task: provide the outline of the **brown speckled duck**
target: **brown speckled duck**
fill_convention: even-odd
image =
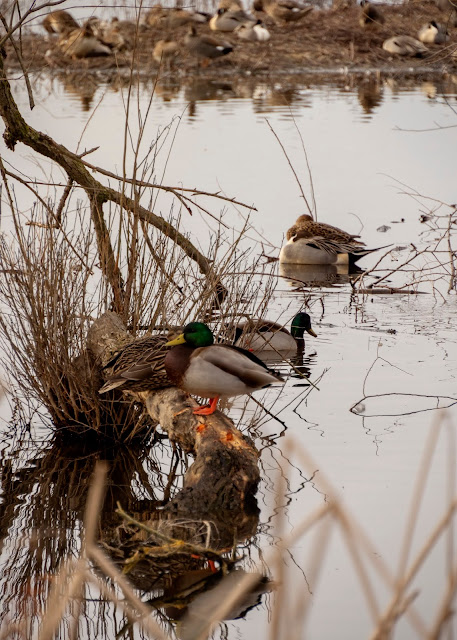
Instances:
[[[361,236],[348,233],[341,229],[328,224],[314,221],[310,215],[301,215],[286,233],[287,242],[282,248],[280,254],[280,262],[296,264],[334,264],[339,263],[352,264],[365,255],[378,249],[365,249],[365,243],[357,239]]]
[[[165,371],[164,362],[168,350],[165,346],[168,338],[164,336],[150,336],[135,340],[118,352],[104,367],[104,371],[111,371],[104,384],[98,391],[102,394],[117,388],[122,391],[129,391],[134,392],[149,391],[169,386],[172,386]]]

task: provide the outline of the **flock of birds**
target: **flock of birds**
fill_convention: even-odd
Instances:
[[[101,394],[117,389],[124,392],[140,392],[175,386],[191,394],[210,399],[210,404],[192,410],[195,415],[210,415],[216,410],[219,399],[248,394],[277,382],[284,383],[284,378],[267,366],[272,353],[284,354],[284,358],[304,352],[304,332],[317,337],[311,325],[310,316],[301,310],[292,321],[290,331],[283,326],[272,321],[251,319],[237,325],[233,344],[223,343],[214,343],[214,334],[205,323],[193,322],[185,326],[179,336],[171,340],[162,335],[144,337],[133,341],[117,353],[104,367],[106,383],[98,390]],[[377,249],[366,249],[359,237],[328,224],[314,221],[311,216],[301,215],[287,232],[287,242],[281,250],[280,260],[289,260],[299,264],[333,264],[339,261],[350,263]]]
[[[240,0],[220,0],[215,15],[181,8],[166,8],[157,3],[145,15],[144,20],[139,26],[132,22],[115,18],[110,23],[93,16],[80,26],[67,10],[57,10],[49,13],[42,23],[47,32],[58,36],[57,43],[64,55],[73,58],[85,58],[97,56],[108,56],[131,47],[135,32],[138,28],[159,27],[167,35],[155,43],[152,54],[154,59],[160,63],[171,64],[182,48],[202,60],[205,65],[212,59],[227,55],[234,50],[233,44],[199,31],[199,26],[207,23],[212,32],[222,34],[236,34],[241,40],[262,43],[267,42],[272,36],[258,15],[266,16],[276,25],[281,27],[301,20],[313,11],[314,6],[301,4],[298,0],[253,0],[254,15],[244,10]],[[402,56],[423,56],[428,52],[427,44],[442,44],[449,40],[447,25],[457,24],[457,12],[454,6],[454,0],[435,0],[439,7],[449,13],[446,25],[433,20],[423,26],[415,37],[401,34],[389,38],[383,42],[383,49],[392,54]],[[372,4],[367,0],[361,0],[359,22],[362,27],[370,27],[385,23],[385,18],[379,5]],[[175,37],[176,29],[187,24],[188,30],[181,43]]]

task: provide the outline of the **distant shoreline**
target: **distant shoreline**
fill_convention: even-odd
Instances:
[[[385,17],[385,24],[361,28],[358,21],[360,8],[354,5],[326,10],[316,9],[301,21],[282,27],[276,26],[259,13],[271,34],[271,40],[265,43],[254,43],[242,41],[233,33],[210,32],[206,24],[198,30],[234,46],[234,51],[230,54],[212,61],[205,68],[182,46],[172,66],[161,69],[161,76],[167,78],[201,77],[260,76],[285,76],[345,75],[362,76],[375,73],[386,76],[424,76],[428,77],[444,75],[457,76],[457,55],[451,56],[457,48],[457,27],[449,28],[449,42],[444,45],[429,45],[429,52],[424,58],[394,57],[382,49],[383,40],[395,35],[408,35],[417,37],[417,30],[432,19],[445,23],[446,15],[431,2],[410,2],[402,5],[379,5]],[[157,28],[143,27],[138,35],[138,46],[135,53],[131,49],[108,57],[73,60],[63,55],[57,44],[57,37],[39,33],[24,34],[21,41],[24,66],[31,72],[71,73],[100,74],[108,79],[115,76],[128,77],[133,59],[135,71],[141,76],[156,77],[159,67],[152,57],[153,46],[160,38],[171,37],[181,45],[187,28],[183,27],[165,33]],[[16,72],[21,69],[12,47],[8,45],[5,67]]]

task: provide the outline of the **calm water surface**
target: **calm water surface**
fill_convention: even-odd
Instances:
[[[250,244],[268,255],[277,255],[286,230],[305,209],[297,183],[271,128],[281,140],[308,198],[311,191],[304,148],[310,165],[319,219],[361,234],[368,246],[392,245],[405,248],[394,257],[399,262],[407,259],[410,242],[421,249],[440,235],[436,226],[422,223],[420,217],[431,209],[447,216],[451,211],[438,203],[455,203],[456,132],[455,91],[451,83],[403,88],[394,82],[357,86],[350,79],[303,85],[282,85],[243,79],[206,84],[197,79],[188,86],[159,85],[145,129],[143,154],[160,131],[171,125],[152,174],[165,184],[220,191],[258,209],[251,212]],[[318,338],[307,339],[305,362],[319,388],[305,396],[297,378],[290,377],[274,409],[286,426],[265,417],[252,435],[261,451],[262,483],[258,496],[261,527],[257,542],[265,551],[274,544],[278,518],[287,533],[326,498],[319,481],[323,473],[372,540],[379,555],[395,573],[411,497],[424,448],[434,422],[444,418],[453,434],[457,420],[455,379],[457,375],[456,292],[447,293],[449,276],[432,287],[425,276],[419,286],[424,295],[353,295],[349,284],[308,288],[280,278],[269,307],[269,317],[286,323],[296,312],[308,304]],[[72,149],[100,147],[90,157],[90,162],[116,172],[122,172],[126,91],[100,85],[84,95],[69,82],[43,80],[37,89],[37,108],[28,114],[22,84],[15,84],[15,94],[30,123]],[[283,579],[290,587],[286,621],[295,596],[312,590],[312,606],[304,638],[368,638],[373,627],[364,595],[340,531],[334,530],[319,581],[309,585],[313,535],[304,536],[290,552]],[[418,550],[444,512],[448,494],[447,460],[456,443],[442,433],[434,456],[412,549]],[[432,625],[446,582],[446,556],[443,546],[428,559],[413,585],[418,591],[416,606],[427,625]],[[227,621],[229,638],[268,638],[273,592],[242,620]],[[43,491],[33,484],[19,502],[9,532],[4,531],[4,563],[19,544],[18,537],[38,525],[25,515],[35,492]],[[196,212],[192,218],[184,212],[182,226],[204,251],[216,222]],[[138,129],[138,109],[145,114],[152,87],[144,85],[132,104],[129,122],[133,139]],[[6,160],[28,172],[35,158],[23,147],[15,155],[5,151]],[[96,631],[111,636],[116,625],[107,615],[104,630],[91,620],[96,604],[88,605],[87,637]],[[228,227],[241,228],[248,211],[239,207],[225,210],[223,220]],[[304,469],[296,448],[304,448],[316,463],[312,469]],[[397,638],[417,637],[408,622],[400,622]],[[377,578],[375,590],[383,609],[390,596]],[[38,168],[44,179],[60,174],[42,159]],[[282,473],[288,478],[287,495],[276,503]],[[169,200],[160,195],[154,209],[168,214]],[[400,285],[415,278],[416,272],[388,279]],[[242,400],[235,401],[230,411],[234,419],[241,414]],[[13,453],[10,437],[5,437],[5,459]],[[365,269],[376,264],[375,254],[363,260]],[[132,151],[127,142],[126,165],[131,168]],[[68,525],[78,540],[78,519]],[[216,216],[224,205],[212,202],[211,210]],[[7,233],[10,219],[4,213],[1,226]],[[26,215],[28,194],[24,194],[20,205]],[[3,598],[8,600],[8,583],[2,587]],[[359,415],[348,410],[358,404]],[[250,402],[248,413],[257,408]]]

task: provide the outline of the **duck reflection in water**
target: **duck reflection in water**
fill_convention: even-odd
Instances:
[[[363,269],[354,264],[349,270],[349,264],[324,265],[311,265],[287,263],[279,262],[279,275],[287,280],[290,286],[296,288],[307,286],[319,286],[324,285],[330,287],[349,283],[354,276],[363,273]]]
[[[366,114],[370,114],[383,102],[383,87],[378,78],[368,78],[361,82],[358,87],[358,100],[363,110]]]

